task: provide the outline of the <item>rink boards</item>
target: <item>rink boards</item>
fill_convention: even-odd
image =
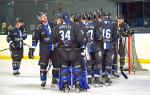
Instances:
[[[139,59],[140,63],[142,63],[149,64],[150,62],[150,53],[149,55],[150,51],[150,45],[148,41],[150,41],[150,34],[135,34],[135,44],[137,55]],[[7,35],[0,35],[0,50],[4,49],[9,47],[9,45],[6,40]],[[9,50],[5,50],[7,51],[0,52],[0,59],[10,59],[10,52]],[[24,59],[28,59],[28,49],[30,49],[26,46],[24,46]],[[31,45],[32,36],[30,35],[28,35],[27,39],[23,42],[26,43],[30,45]],[[39,58],[38,54],[39,56],[39,48],[37,45],[36,50],[34,54],[35,54],[35,59],[38,59]]]

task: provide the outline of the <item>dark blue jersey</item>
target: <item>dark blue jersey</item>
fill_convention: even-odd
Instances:
[[[129,27],[128,24],[124,23],[123,23],[118,27],[118,31],[117,32],[119,37],[126,37],[128,35],[129,29],[128,31]]]
[[[52,28],[50,26],[52,25],[49,23],[45,25],[43,24],[39,24],[35,30],[34,31],[32,37],[32,46],[34,49],[37,45],[39,41],[40,42],[39,46],[40,44],[40,56],[42,52],[52,51],[53,50],[53,46],[50,39],[50,35],[52,31]]]
[[[118,38],[117,35],[117,27],[116,23],[111,21],[112,20],[107,19],[103,20],[103,21],[100,28],[101,28],[101,32],[103,36],[103,45],[104,49],[108,49],[112,48],[114,43],[116,43]]]
[[[91,22],[86,22],[84,23],[85,27],[84,26],[85,29],[84,30],[86,34],[86,38],[87,44],[88,52],[94,52],[100,49],[101,48],[100,45],[100,41],[99,41],[101,37],[101,34],[97,28],[98,23],[91,21],[93,22],[89,21]]]
[[[16,27],[12,27],[8,33],[7,40],[8,43],[15,43],[18,49],[19,48],[23,48],[23,39],[24,41],[27,37],[27,34],[25,30],[24,32],[25,29],[22,30]]]
[[[74,23],[70,22],[71,23],[64,23],[60,24],[55,27],[53,32],[52,33],[51,37],[52,41],[52,43],[57,44],[57,47],[60,48],[66,47],[67,49],[67,47],[70,48],[82,48],[82,47],[85,43],[84,33],[79,26],[80,25],[78,25]]]

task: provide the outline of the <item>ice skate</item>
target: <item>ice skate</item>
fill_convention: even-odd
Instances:
[[[46,82],[41,82],[41,87],[44,89],[46,85]]]
[[[64,86],[62,90],[60,91],[67,93],[69,92],[69,87],[67,83],[64,83]]]
[[[57,87],[58,81],[56,78],[52,78],[51,87]]]
[[[78,83],[76,83],[75,88],[75,92],[78,93],[82,92],[83,90],[80,86],[80,84]]]
[[[105,85],[106,83],[106,86],[111,86],[112,81],[111,80],[108,76],[106,79]]]
[[[15,76],[19,76],[20,74],[20,72],[18,70],[17,72],[13,72],[14,77]]]
[[[95,77],[94,80],[94,86],[97,87],[103,87],[103,83],[101,82],[99,77]]]
[[[116,77],[118,79],[120,77],[118,73],[113,72],[112,75],[112,76],[115,80]]]

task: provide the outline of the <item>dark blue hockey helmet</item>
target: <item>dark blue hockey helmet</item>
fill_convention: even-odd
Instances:
[[[80,20],[88,20],[88,17],[86,12],[84,12],[80,14]]]
[[[76,15],[72,13],[68,15],[71,17],[74,18],[75,16]]]
[[[87,14],[88,20],[94,20],[94,14],[90,12],[88,13]]]
[[[102,12],[102,16],[105,18],[111,18],[111,13],[109,12]]]
[[[75,22],[79,22],[80,20],[80,14],[76,13],[75,12],[74,20]]]
[[[62,19],[62,18],[61,14],[57,14],[56,17],[56,19]]]
[[[61,16],[64,21],[65,22],[69,22],[70,20],[70,16],[68,12],[67,11],[62,13],[61,12]]]
[[[100,10],[96,10],[98,11],[94,12],[94,16],[97,18],[101,18],[102,16],[102,11]]]

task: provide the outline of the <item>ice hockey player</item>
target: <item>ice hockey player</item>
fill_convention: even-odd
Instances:
[[[118,42],[119,46],[118,52],[120,57],[119,59],[120,65],[120,69],[122,70],[125,63],[125,52],[126,42],[126,38],[128,35],[129,29],[128,31],[129,27],[124,21],[124,17],[122,16],[118,16],[117,20],[118,28],[119,42],[118,40],[119,44]]]
[[[98,21],[100,24],[102,21],[102,10],[96,10],[98,11],[94,12],[94,17],[95,15],[94,19],[95,17],[97,22]]]
[[[112,81],[111,82],[110,78],[112,71],[112,66],[114,59],[114,44],[116,44],[117,36],[117,27],[116,23],[113,23],[110,17],[111,17],[111,14],[108,12],[104,12],[102,13],[103,19],[102,23],[101,25],[99,29],[100,29],[103,36],[103,67],[102,65],[103,71],[102,69],[103,75],[103,83],[106,83],[106,85],[111,85]]]
[[[20,74],[19,69],[20,69],[21,61],[23,57],[23,39],[24,41],[27,37],[27,33],[23,23],[22,19],[18,18],[16,18],[16,23],[14,27],[11,27],[11,28],[8,33],[7,40],[7,41],[9,44],[11,54],[12,62],[13,71],[13,75],[18,75]]]
[[[68,12],[64,12],[62,15],[63,23],[58,25],[54,28],[54,31],[52,31],[51,38],[53,44],[57,44],[57,49],[58,57],[60,61],[61,66],[60,71],[59,86],[59,90],[66,92],[69,92],[70,90],[70,81],[72,80],[75,87],[76,92],[80,92],[88,89],[87,86],[84,85],[86,81],[82,81],[82,70],[81,65],[82,59],[81,52],[85,49],[85,45],[84,38],[85,40],[83,33],[80,29],[76,24],[71,22],[69,16]],[[72,72],[72,78],[74,79],[71,79],[70,75]],[[72,67],[72,71],[70,71],[70,66]]]
[[[47,69],[50,64],[51,64],[50,61],[52,57],[53,46],[50,40],[50,35],[52,31],[52,25],[53,25],[52,23],[48,21],[47,13],[43,12],[39,12],[37,16],[40,22],[40,23],[37,27],[33,32],[32,39],[32,48],[29,48],[29,52],[28,54],[30,59],[33,59],[34,57],[34,52],[36,47],[39,41],[40,45],[39,43],[39,48],[40,46],[39,51],[40,58],[39,61],[40,71],[41,87],[45,88],[44,87],[46,86],[47,76]]]
[[[119,39],[118,30],[117,33],[117,38],[115,43],[114,41],[114,60],[112,66],[112,78],[119,78],[120,77],[118,73],[118,37]],[[117,25],[117,21],[113,21],[113,23],[116,23],[116,28],[118,29]]]
[[[56,57],[58,56],[57,52],[57,48],[55,48],[52,54],[53,54],[52,59],[52,66],[53,64],[52,73],[52,78],[51,87],[57,87],[58,85],[59,77],[59,73],[61,64],[58,63],[60,63],[58,58]],[[62,19],[60,15],[61,14],[57,14],[57,16],[55,20],[55,26],[56,26],[62,23]]]
[[[101,70],[102,65],[101,60],[102,60],[101,56],[102,58],[101,47],[101,42],[100,42],[102,39],[101,31],[100,33],[98,28],[96,28],[97,24],[97,23],[94,22],[95,19],[93,13],[89,12],[90,13],[83,13],[81,22],[86,26],[84,26],[81,24],[85,29],[83,29],[86,34],[86,39],[87,45],[86,43],[87,50],[86,55],[87,53],[87,69],[88,79],[88,83],[91,84],[92,84],[93,82],[94,86],[98,87],[96,86],[102,86],[102,82],[101,84],[100,79],[101,73],[100,73],[102,69]]]

